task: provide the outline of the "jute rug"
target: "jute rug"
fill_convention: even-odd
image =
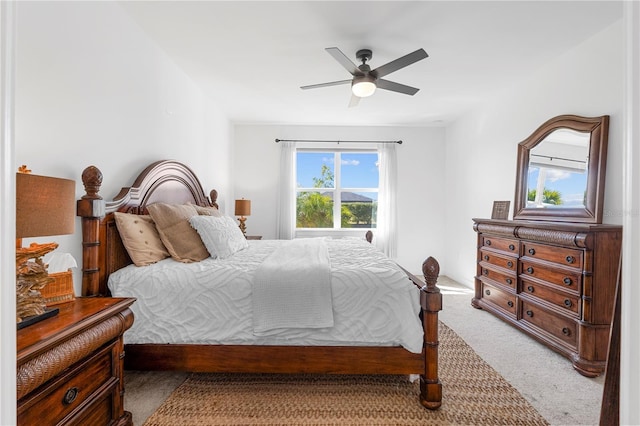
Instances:
[[[454,332],[440,322],[440,378],[443,385],[442,407],[435,411],[426,410],[418,403],[419,387],[417,382],[411,383],[406,376],[274,375],[248,374],[193,374],[169,396],[154,414],[147,419],[143,426],[196,425],[544,425],[548,424],[522,396],[519,392],[485,362]]]

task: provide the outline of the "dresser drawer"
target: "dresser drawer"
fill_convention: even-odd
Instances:
[[[118,380],[112,373],[114,363],[112,355],[113,344],[73,367],[69,372],[64,374],[39,390],[37,394],[29,397],[29,401],[18,407],[18,424],[31,425],[41,424],[43,413],[46,413],[48,419],[54,419],[60,421],[82,405],[102,387],[117,384]]]
[[[510,253],[517,257],[519,250],[519,242],[518,240],[499,237],[494,237],[483,235],[481,238],[481,246],[492,250],[499,251],[506,253]]]
[[[522,254],[523,256],[535,259],[539,259],[578,269],[582,269],[583,265],[583,253],[581,250],[545,245],[523,241],[523,249]]]
[[[524,298],[520,298],[522,316],[521,321],[529,324],[546,333],[551,335],[556,339],[570,346],[575,350],[577,347],[577,328],[576,321],[570,318],[554,313],[528,301],[524,300]]]
[[[503,273],[493,269],[481,266],[480,271],[483,279],[488,279],[500,284],[511,288],[514,290],[516,289],[517,279],[515,274],[512,275],[507,273]]]
[[[521,280],[521,292],[530,296],[540,299],[560,308],[564,312],[571,314],[577,317],[580,315],[580,303],[581,299],[578,295],[560,292],[554,288],[543,285],[531,280],[527,280],[523,278]]]
[[[576,295],[580,295],[582,283],[582,276],[580,272],[567,269],[557,268],[551,268],[532,261],[521,259],[520,266],[520,276],[524,278],[529,277],[533,277],[543,281],[562,290]]]
[[[506,291],[501,290],[489,284],[482,282],[482,300],[510,314],[515,320],[517,307],[516,302],[516,296]]]
[[[503,254],[499,254],[489,250],[482,248],[480,251],[480,258],[481,262],[500,267],[515,272],[517,271],[517,257],[508,256]]]

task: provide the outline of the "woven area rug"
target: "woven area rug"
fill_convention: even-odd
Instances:
[[[521,394],[484,361],[454,332],[440,322],[440,378],[443,385],[442,407],[434,412],[423,408],[418,401],[419,387],[417,382],[411,383],[406,376],[274,375],[250,374],[193,374],[169,396],[154,414],[147,419],[143,426],[196,425],[548,425],[545,419],[523,398]]]

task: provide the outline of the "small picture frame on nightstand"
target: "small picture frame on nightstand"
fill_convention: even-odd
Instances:
[[[491,219],[504,219],[504,220],[508,219],[510,203],[510,201],[493,201],[493,207]]]

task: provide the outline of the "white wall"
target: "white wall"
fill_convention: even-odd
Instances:
[[[420,273],[422,262],[430,255],[442,262],[444,254],[442,242],[446,239],[443,224],[449,207],[443,203],[446,197],[444,185],[445,164],[444,129],[427,127],[365,127],[236,125],[234,132],[234,197],[252,200],[252,214],[247,220],[247,234],[261,235],[265,238],[275,238],[279,168],[280,145],[274,139],[369,140],[402,140],[403,144],[397,145],[398,169],[398,262],[412,272]]]
[[[207,190],[215,186],[223,198],[229,191],[231,127],[225,115],[139,28],[116,2],[18,2],[16,9],[17,45],[16,50],[15,163],[27,165],[34,173],[76,179],[78,198],[85,193],[80,177],[85,167],[95,164],[102,172],[104,177],[100,195],[109,200],[118,193],[120,187],[130,184],[149,163],[166,158],[184,162],[192,168]],[[77,218],[75,235],[46,238],[59,243],[58,252],[71,252],[80,265],[81,258],[81,226]],[[81,281],[79,267],[74,276],[76,293],[80,293]]]
[[[604,212],[604,223],[621,224],[622,198],[623,126],[623,23],[619,21],[551,63],[545,64],[514,86],[507,88],[480,108],[471,112],[447,128],[446,159],[447,168],[446,185],[448,191],[447,204],[452,207],[446,217],[446,227],[448,234],[444,265],[450,277],[469,286],[473,286],[476,254],[476,235],[472,228],[472,217],[490,218],[493,200],[511,200],[511,218],[515,186],[517,145],[549,118],[563,114],[590,116],[611,115],[610,122]]]

